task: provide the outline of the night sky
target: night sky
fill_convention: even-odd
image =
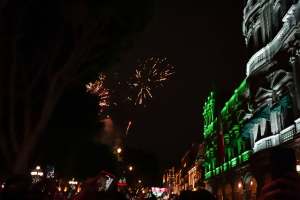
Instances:
[[[118,124],[125,129],[129,119],[133,121],[127,137],[123,140],[122,144],[156,153],[160,160],[163,168],[178,166],[190,144],[194,142],[200,142],[203,137],[203,105],[211,90],[213,85],[217,85],[218,89],[232,94],[246,76],[246,55],[245,40],[242,34],[243,6],[243,0],[217,1],[209,0],[205,1],[197,0],[159,0],[154,18],[141,37],[137,39],[132,49],[123,54],[121,62],[113,68],[120,73],[125,70],[129,72],[134,70],[138,64],[137,60],[143,60],[150,58],[153,54],[167,58],[167,62],[173,65],[175,74],[171,76],[169,81],[164,83],[164,87],[152,91],[153,99],[147,102],[147,107],[131,113],[130,119],[125,115],[123,124]]]

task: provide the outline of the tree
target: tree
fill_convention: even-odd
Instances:
[[[30,156],[46,128],[57,102],[65,89],[76,80],[86,80],[87,75],[99,71],[117,61],[120,53],[132,45],[132,41],[144,29],[152,14],[153,5],[151,0],[120,0],[108,1],[86,0],[47,0],[43,1],[35,0],[24,1],[18,0],[5,0],[0,2],[0,98],[0,144],[3,155],[14,173],[24,173],[27,167]]]
[[[98,114],[99,109],[98,99],[94,96],[87,93],[85,87],[67,88],[58,102],[51,118],[49,122],[47,130],[45,131],[36,147],[36,149],[32,154],[29,164],[30,169],[32,169],[39,164],[44,169],[46,169],[46,165],[53,165],[55,168],[55,173],[58,178],[69,179],[74,176],[77,179],[85,180],[90,177],[94,176],[102,170],[106,170],[114,172],[118,164],[116,156],[112,152],[111,147],[97,143],[94,139],[94,136],[100,134],[103,127]],[[86,170],[83,170],[83,166],[85,166]]]

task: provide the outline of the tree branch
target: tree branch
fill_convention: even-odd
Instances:
[[[85,39],[86,38],[82,38],[78,43],[78,44],[75,45],[75,47],[71,53],[65,64],[62,66],[61,70],[56,73],[53,78],[54,82],[57,82],[65,73],[67,71],[72,67],[71,63],[75,60],[76,60],[76,59],[78,55],[77,56],[77,51],[80,50],[82,42],[83,44]]]
[[[12,67],[10,75],[9,86],[9,100],[10,98],[9,107],[9,123],[10,135],[9,133],[11,140],[13,149],[17,154],[18,150],[18,146],[16,137],[15,122],[15,86],[15,75],[17,67],[17,47],[16,40],[13,40],[13,56]]]
[[[76,44],[77,44],[79,40],[78,37],[78,36],[75,25],[73,23],[73,32],[75,43]]]
[[[77,79],[80,78],[89,71],[92,69],[89,67],[84,70],[79,74],[75,76],[73,75],[74,76],[70,78],[69,81],[70,82],[72,82]]]
[[[5,159],[9,166],[12,166],[13,164],[13,160],[9,152],[7,144],[7,141],[4,136],[4,132],[2,128],[2,123],[0,123],[0,144],[1,150]],[[1,97],[0,104],[0,121],[3,122],[3,102]]]
[[[52,51],[50,51],[49,54],[48,58],[44,60],[46,60],[45,66],[46,64],[47,66],[47,73],[46,71],[48,79],[51,79],[51,67],[53,67],[53,63],[54,64],[57,57],[60,51],[61,43],[61,39],[59,38],[57,39],[56,39],[54,43],[52,48],[50,48],[54,50]]]
[[[3,130],[0,127],[0,144],[1,150],[6,161],[8,165],[9,166],[13,166],[13,160],[9,152],[7,144],[7,140],[5,139]]]
[[[3,8],[6,6],[9,1],[10,0],[1,0],[0,3],[0,12],[2,12]]]
[[[66,86],[62,84],[58,85],[54,84],[57,82],[53,81],[50,85],[49,90],[46,96],[45,100],[40,116],[39,120],[36,125],[34,129],[28,134],[23,142],[15,164],[14,166],[13,173],[19,173],[24,171],[24,166],[28,161],[30,153],[31,153],[44,130],[45,130],[47,124],[54,110],[54,108],[59,98],[64,90]]]
[[[24,133],[25,137],[29,134],[31,126],[31,102],[30,93],[28,90],[25,94],[24,101]]]

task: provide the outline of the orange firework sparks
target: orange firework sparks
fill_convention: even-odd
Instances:
[[[132,122],[129,122],[126,132],[125,138],[127,136],[131,123]]]
[[[87,89],[87,92],[91,92],[90,93],[95,95],[99,97],[100,100],[99,105],[102,107],[109,106],[108,100],[109,96],[109,93],[107,88],[106,90],[103,86],[103,83],[105,79],[105,74],[104,76],[102,72],[99,77],[99,80],[95,81],[94,83],[90,83],[86,85]],[[103,109],[101,109],[100,111],[101,113]]]
[[[165,65],[160,64],[163,63],[166,59],[167,58],[162,59],[158,58],[157,59],[151,58],[144,63],[139,65],[139,69],[136,70],[136,72],[135,76],[137,80],[132,85],[136,86],[134,87],[139,87],[139,92],[136,99],[135,104],[136,105],[137,103],[142,104],[147,95],[151,98],[153,97],[150,91],[152,87],[156,87],[163,86],[162,84],[159,84],[159,82],[168,80],[168,76],[173,74],[175,72],[170,72],[170,68],[173,69],[173,68],[174,67],[169,64]]]

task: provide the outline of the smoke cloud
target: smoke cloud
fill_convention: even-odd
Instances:
[[[120,140],[121,133],[114,125],[113,120],[112,122],[111,118],[107,118],[102,121],[103,123],[104,121],[104,129],[102,133],[101,131],[100,135],[97,135],[95,139],[96,141],[97,142],[111,146],[119,146],[121,143],[121,138]]]

